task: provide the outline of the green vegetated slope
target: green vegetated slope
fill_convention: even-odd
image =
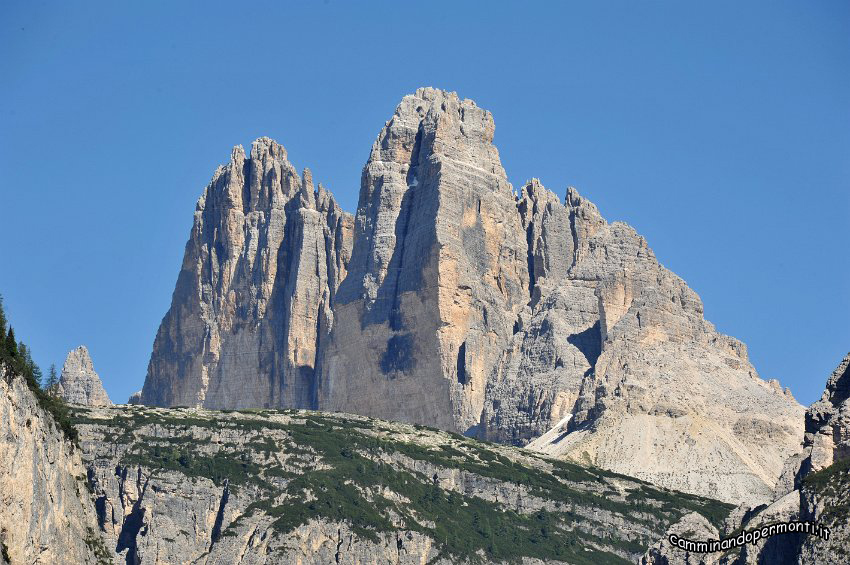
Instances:
[[[286,538],[299,527],[319,522],[344,523],[359,540],[379,543],[390,532],[415,532],[434,540],[432,560],[445,559],[453,562],[516,561],[524,557],[575,563],[614,563],[634,561],[685,513],[697,511],[719,526],[733,507],[717,501],[657,488],[638,480],[590,467],[541,457],[520,449],[486,443],[432,429],[353,416],[300,411],[219,412],[135,406],[91,409],[76,408],[72,418],[80,434],[85,458],[93,468],[138,469],[146,481],[183,476],[194,484],[210,483],[226,491],[220,514],[205,555],[230,538],[244,537],[260,523],[287,548]],[[158,496],[163,497],[164,487],[158,487]]]

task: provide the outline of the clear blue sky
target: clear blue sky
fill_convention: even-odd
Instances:
[[[61,364],[68,349],[86,343],[112,399],[121,402],[142,385],[156,329],[170,302],[197,198],[218,164],[227,161],[231,147],[267,134],[284,144],[296,168],[309,167],[350,212],[355,210],[361,170],[374,138],[402,96],[425,84],[455,91],[493,112],[497,127],[495,140],[513,185],[535,176],[561,196],[570,184],[594,201],[607,219],[627,221],[646,236],[661,262],[685,279],[702,296],[707,316],[720,330],[744,340],[762,377],[779,379],[806,405],[820,396],[827,375],[850,348],[850,235],[850,1],[787,1],[498,3],[494,2],[345,3],[341,2],[3,2],[0,10],[0,280],[8,314],[40,365]]]

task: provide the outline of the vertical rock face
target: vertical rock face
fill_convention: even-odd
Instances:
[[[811,406],[806,413],[805,426],[805,446],[809,456],[810,468],[815,471],[825,468],[840,460],[850,458],[850,353],[848,353],[828,379],[822,398]]]
[[[249,158],[237,147],[229,165],[219,168],[200,200],[173,301],[157,336],[141,401],[146,404],[214,407],[311,407],[425,424],[497,441],[525,445],[552,454],[584,460],[673,488],[739,502],[769,498],[787,457],[800,449],[803,408],[775,383],[763,382],[747,359],[746,347],[705,322],[701,300],[684,282],[660,264],[644,239],[625,223],[607,223],[593,204],[570,187],[563,200],[533,179],[516,195],[508,182],[493,141],[494,123],[491,114],[454,94],[426,87],[403,99],[376,139],[363,172],[356,219],[342,212],[327,191],[313,189],[309,172],[299,178],[281,146],[265,138],[255,142]]]
[[[85,471],[78,451],[65,439],[48,414],[41,410],[34,396],[21,377],[13,376],[0,364],[0,482],[0,553],[7,554],[11,563],[98,563],[93,548],[106,552],[99,537],[96,515],[85,485]]]
[[[332,306],[337,287],[345,275],[351,248],[352,219],[321,185],[315,190],[309,169],[300,176],[287,160],[285,148],[266,137],[254,142],[249,157],[237,146],[228,165],[219,167],[197,204],[193,228],[170,308],[158,331],[141,399],[144,404],[203,406],[214,408],[270,407],[310,407],[315,405],[314,373],[320,336],[328,332],[333,324]]]
[[[601,274],[580,272],[584,259],[589,253],[591,237],[607,226],[595,207],[570,187],[563,205],[555,194],[547,190],[535,179],[524,186],[517,204],[527,242],[527,259],[530,276],[530,291],[527,302],[515,324],[510,344],[488,382],[479,435],[487,439],[523,445],[571,415],[584,379],[591,373],[601,350],[602,338],[598,299],[595,293]],[[618,268],[612,263],[610,270]]]
[[[512,191],[493,145],[494,123],[491,114],[454,94],[428,88],[405,97],[377,139],[363,171],[352,258],[348,276],[339,290],[335,311],[338,321],[325,343],[321,377],[320,404],[323,408],[428,424],[463,432],[478,425],[488,376],[509,341],[516,316],[528,300],[528,277],[525,238]]]
[[[85,346],[80,346],[68,353],[56,387],[55,394],[69,403],[90,406],[108,406],[112,404],[93,365],[89,352]]]

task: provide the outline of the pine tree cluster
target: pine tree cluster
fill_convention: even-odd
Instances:
[[[52,416],[57,425],[72,442],[76,443],[78,438],[77,431],[70,422],[68,410],[62,399],[50,393],[55,387],[58,382],[56,375],[55,365],[51,365],[47,379],[45,380],[41,369],[33,360],[29,347],[22,341],[17,341],[13,328],[6,317],[1,296],[0,297],[0,366],[5,368],[7,375],[17,375],[23,377],[28,387],[36,397],[40,406]]]

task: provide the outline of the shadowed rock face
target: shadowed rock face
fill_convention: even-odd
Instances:
[[[315,190],[309,169],[300,176],[288,161],[284,148],[266,137],[255,141],[248,157],[240,147],[234,148],[229,165],[219,167],[198,202],[192,231],[170,308],[157,335],[141,399],[144,404],[203,406],[217,408],[271,407],[309,407],[315,405],[315,370],[319,337],[329,331],[333,323],[332,305],[338,284],[344,277],[351,246],[352,219],[321,185]]]
[[[112,403],[102,385],[100,378],[94,369],[90,354],[85,346],[81,346],[68,353],[59,380],[56,386],[55,394],[69,403],[90,406],[110,406]]]
[[[341,211],[329,193],[313,189],[309,173],[299,179],[281,146],[265,138],[255,142],[249,158],[237,147],[228,166],[220,167],[201,198],[172,304],[157,337],[142,397],[143,403],[168,406],[317,408],[425,424],[501,442],[525,445],[555,455],[580,459],[671,487],[737,502],[768,499],[786,458],[800,448],[803,410],[785,390],[758,377],[741,342],[718,333],[704,318],[700,297],[656,259],[644,238],[624,223],[607,223],[594,205],[570,187],[563,200],[533,179],[515,195],[493,145],[494,123],[491,114],[453,93],[427,88],[405,97],[379,134],[363,170],[358,210],[354,218]]]

